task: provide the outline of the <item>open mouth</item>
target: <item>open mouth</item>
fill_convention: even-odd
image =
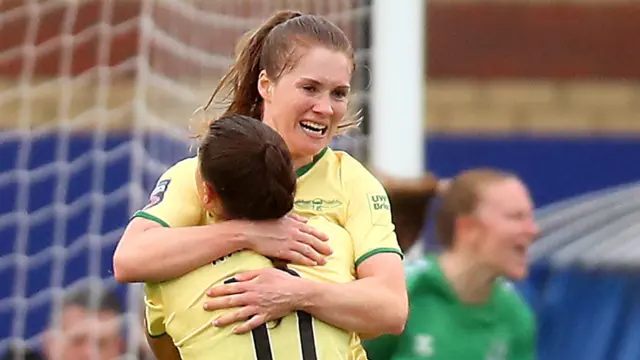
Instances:
[[[325,135],[328,129],[328,126],[316,123],[309,121],[301,121],[300,124],[301,128],[305,131],[309,133],[313,134],[317,136],[321,136]]]
[[[514,251],[519,255],[527,257],[526,256],[528,247],[524,245],[515,245],[514,247]]]

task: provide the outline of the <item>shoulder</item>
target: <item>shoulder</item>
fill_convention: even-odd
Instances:
[[[349,154],[343,151],[336,151],[330,149],[329,155],[335,157],[336,161],[344,172],[346,171],[348,175],[367,175],[373,177],[370,171],[359,161],[353,157]]]
[[[159,179],[153,192],[160,192],[164,193],[170,187],[178,187],[182,189],[190,188],[192,183],[195,189],[195,175],[198,165],[197,157],[192,157],[181,160],[167,169]]]
[[[195,194],[197,187],[195,174],[198,164],[197,158],[194,157],[181,160],[168,168],[158,180],[150,195],[150,203],[143,209],[146,210],[162,202],[165,198],[167,194],[184,194],[191,193]],[[184,201],[195,199],[197,202],[197,197],[186,197],[179,200]],[[176,199],[175,197],[169,196],[169,198]]]
[[[425,273],[429,272],[433,265],[432,259],[426,257],[422,257],[415,260],[410,261],[406,261],[404,265],[406,275],[408,279],[414,276]]]
[[[407,287],[410,292],[415,290],[416,288],[430,284],[436,279],[437,262],[431,257],[424,257],[419,259],[405,263],[405,271],[407,282]]]
[[[517,310],[529,309],[529,306],[519,292],[517,288],[513,282],[507,279],[501,278],[496,279],[496,289],[499,301],[510,308]]]
[[[372,193],[379,194],[386,194],[386,193],[382,184],[370,170],[362,163],[347,153],[340,151],[332,151],[332,156],[334,156],[339,167],[343,183],[345,188],[355,190],[365,190]]]
[[[499,305],[509,319],[513,319],[514,326],[532,327],[534,322],[534,314],[529,305],[519,292],[514,283],[506,279],[501,278],[497,280],[496,288]]]
[[[198,166],[198,162],[197,157],[190,157],[179,161],[170,167],[165,171],[165,174],[173,174],[178,175],[187,173],[192,174],[196,170]]]

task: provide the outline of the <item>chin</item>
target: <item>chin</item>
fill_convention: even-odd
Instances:
[[[300,144],[295,147],[295,153],[304,156],[314,156],[321,152],[329,144],[326,142],[316,142],[310,143],[307,140],[304,144]]]
[[[508,268],[503,272],[503,276],[504,276],[512,280],[516,281],[524,279],[528,274],[528,269],[526,265],[524,266],[513,266]]]

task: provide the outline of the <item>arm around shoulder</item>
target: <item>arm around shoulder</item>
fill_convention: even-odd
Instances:
[[[198,195],[195,180],[196,160],[192,158],[181,161],[165,172],[160,178],[150,196],[148,205],[134,215],[117,245],[113,260],[115,278],[122,282],[157,282],[169,280],[185,274],[217,258],[242,248],[236,227],[232,222],[201,226],[204,210]]]
[[[244,238],[233,222],[228,222],[210,225],[175,228],[165,227],[158,223],[144,218],[134,218],[128,225],[116,248],[113,259],[114,277],[121,282],[159,282],[169,280],[183,275],[218,258],[238,250],[245,248]]]

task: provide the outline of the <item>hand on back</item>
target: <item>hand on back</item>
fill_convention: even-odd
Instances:
[[[291,214],[277,220],[250,222],[245,233],[248,243],[248,248],[265,256],[290,262],[295,264],[308,266],[323,265],[327,262],[325,258],[333,252],[327,243],[328,237],[323,233],[315,229],[307,223],[307,219],[295,214]]]

